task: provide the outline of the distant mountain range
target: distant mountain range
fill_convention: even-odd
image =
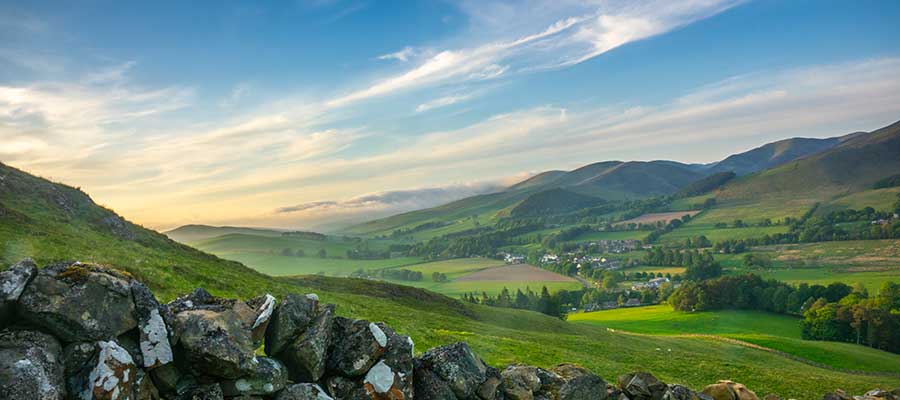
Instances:
[[[825,198],[869,187],[876,181],[900,172],[900,122],[870,133],[860,132],[826,139],[794,138],[777,141],[709,164],[687,164],[671,161],[606,161],[590,164],[571,171],[552,170],[540,173],[498,192],[470,197],[432,208],[409,212],[356,225],[345,229],[346,233],[363,234],[386,233],[394,229],[411,227],[433,221],[444,221],[492,213],[523,215],[540,212],[561,212],[606,201],[637,199],[678,193],[696,195],[700,191],[717,190],[720,197],[751,199],[764,196],[801,194],[808,198]]]

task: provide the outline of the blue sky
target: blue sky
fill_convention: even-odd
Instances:
[[[710,162],[769,141],[792,136],[824,137],[877,128],[900,119],[900,1],[737,1],[733,0],[651,1],[443,1],[301,0],[289,2],[155,2],[147,4],[91,0],[74,4],[35,1],[2,3],[0,16],[0,161],[86,189],[98,201],[141,223],[161,228],[190,223],[312,227],[423,207],[490,190],[543,170],[572,168],[594,161],[666,159],[688,162]]]

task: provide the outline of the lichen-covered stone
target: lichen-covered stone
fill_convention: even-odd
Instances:
[[[756,394],[743,385],[729,380],[721,380],[716,383],[705,387],[702,392],[703,394],[708,396],[715,400],[759,400]]]
[[[376,324],[387,337],[387,346],[385,352],[381,355],[381,360],[395,372],[397,377],[394,386],[404,394],[404,397],[408,399],[413,397],[413,372],[414,344],[412,340],[409,336],[399,334],[383,323]]]
[[[255,312],[252,314],[252,322],[248,325],[251,332],[251,337],[255,347],[259,347],[263,342],[268,325],[270,323],[272,315],[276,306],[276,301],[275,297],[269,294],[264,295],[249,300],[245,303]]]
[[[538,367],[520,365],[510,365],[501,374],[504,393],[507,399],[514,400],[532,400],[534,392],[540,391],[541,385],[541,381],[538,375]]]
[[[551,371],[564,382],[558,387],[557,398],[560,400],[603,400],[607,398],[606,388],[607,384],[603,379],[583,368],[572,364],[560,364]],[[542,386],[546,384],[542,379]]]
[[[486,379],[487,367],[481,359],[475,355],[466,343],[460,342],[431,349],[416,361],[416,369],[424,369],[433,373],[437,378],[445,383],[459,400],[475,399],[477,390]],[[426,379],[432,379],[431,374],[421,373]],[[441,391],[440,385],[435,385],[434,390]],[[417,381],[415,385],[417,394],[420,386]],[[415,375],[417,380],[421,374],[417,371]],[[423,390],[432,390],[423,388]]]
[[[177,396],[177,400],[224,400],[224,396],[221,388],[218,383],[211,383],[193,387],[184,393]]]
[[[676,384],[669,384],[662,398],[664,400],[712,400],[709,396],[696,392],[682,385]]]
[[[621,375],[616,379],[619,387],[631,400],[660,400],[665,392],[668,388],[666,384],[660,381],[650,373],[644,372],[637,372],[633,373]]]
[[[215,297],[202,289],[196,289],[191,294],[181,297],[166,305],[172,316],[172,326],[175,357],[191,372],[199,376],[208,376],[229,379],[236,379],[253,373],[257,366],[251,334],[245,321],[247,306],[243,302]]]
[[[318,313],[318,297],[289,294],[279,301],[272,313],[265,334],[265,353],[271,356],[278,354],[298,336],[303,333]]]
[[[101,341],[97,343],[99,349],[94,361],[94,365],[88,375],[86,384],[79,396],[82,400],[114,400],[131,398],[135,390],[138,369],[129,353],[114,341]]]
[[[174,357],[169,339],[169,328],[164,317],[168,312],[168,308],[160,305],[150,290],[144,285],[134,280],[131,286],[131,290],[135,305],[135,312],[139,337],[139,345],[141,357],[141,364],[144,368],[153,369],[172,362]]]
[[[280,391],[274,398],[274,400],[335,400],[324,391],[319,385],[312,383],[301,383],[287,386],[284,390]]]
[[[15,305],[27,285],[37,273],[36,265],[29,259],[25,259],[13,265],[7,270],[0,272],[0,327],[6,326],[15,312]]]
[[[379,326],[368,321],[354,320],[336,316],[333,326],[333,347],[327,361],[327,368],[330,373],[342,375],[346,377],[354,377],[363,375],[377,362],[386,349],[388,340],[387,336]]]
[[[414,359],[414,390],[416,398],[421,399],[438,399],[455,400],[458,398],[450,387],[449,383],[445,381],[433,371],[422,364],[421,359]]]
[[[123,333],[134,328],[138,324],[133,314],[134,308],[130,287],[130,278],[118,272],[80,263],[64,263],[41,269],[26,288],[18,299],[18,311],[21,317],[66,342],[105,340],[113,339]]]
[[[64,369],[61,356],[62,348],[59,342],[51,336],[40,332],[21,330],[5,330],[0,332],[0,400],[44,399],[49,400],[62,400],[66,395],[64,380]]]
[[[251,374],[237,379],[221,382],[222,391],[225,396],[271,395],[284,388],[287,383],[287,371],[283,364],[276,359],[265,357],[258,357],[258,363],[255,371]]]
[[[177,391],[177,386],[180,374],[173,362],[153,369],[148,372],[155,386],[159,392],[169,397]]]
[[[334,318],[334,305],[324,306],[316,318],[303,333],[288,345],[282,352],[274,356],[284,363],[290,372],[290,378],[295,382],[314,382],[320,380],[325,373],[328,350],[331,344],[332,329]]]

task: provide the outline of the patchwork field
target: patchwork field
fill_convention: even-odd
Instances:
[[[651,232],[647,231],[641,231],[636,230],[632,231],[606,231],[590,232],[579,236],[571,241],[578,242],[582,242],[602,240],[642,240]]]
[[[714,243],[719,241],[757,238],[778,233],[785,233],[789,231],[789,227],[782,225],[778,226],[756,227],[730,228],[715,228],[712,224],[692,221],[660,237],[659,242],[663,244],[678,243],[684,242],[687,238],[693,238],[703,235],[709,240]]]
[[[734,255],[715,255],[728,272],[735,273],[753,272],[767,279],[775,279],[794,284],[803,283],[826,285],[833,282],[841,282],[849,284],[861,283],[871,290],[877,290],[886,281],[900,282],[900,240],[844,241],[755,247],[750,253],[768,258],[772,261],[772,267],[763,270],[757,269],[748,269],[743,265],[744,254]]]
[[[569,321],[594,325],[641,334],[668,336],[712,335],[741,341],[779,351],[839,369],[878,372],[900,372],[900,355],[890,353],[854,344],[801,340],[800,320],[794,317],[755,311],[738,311],[734,310],[690,313],[677,312],[667,305],[645,307],[627,308],[569,315]]]
[[[850,209],[860,210],[866,207],[872,207],[876,210],[881,211],[885,211],[892,210],[898,199],[897,196],[900,192],[900,187],[889,188],[873,190],[868,190],[837,198],[821,206],[817,213],[822,214],[835,210]]]
[[[395,280],[391,282],[426,289],[452,297],[458,297],[466,293],[471,293],[495,295],[501,292],[504,287],[514,294],[516,290],[526,291],[526,288],[538,293],[545,285],[551,293],[560,290],[576,290],[582,287],[576,280],[529,265],[504,265],[502,261],[480,258],[467,258],[432,262],[410,266],[406,269],[423,272],[423,281],[403,281]],[[439,272],[447,275],[447,282],[435,282],[432,278],[433,272]]]
[[[365,270],[407,266],[422,262],[422,258],[414,257],[407,257],[378,260],[359,260],[311,257],[288,257],[275,254],[248,252],[219,252],[215,254],[219,257],[239,262],[267,275],[278,276],[305,275],[322,275],[338,277],[344,277],[361,268]]]
[[[728,202],[722,203],[711,209],[705,211],[694,219],[694,223],[714,225],[721,222],[730,224],[738,218],[746,223],[756,223],[768,218],[774,222],[782,221],[786,217],[800,217],[815,204],[816,200],[784,198],[786,199],[769,199],[753,203],[737,202]]]
[[[702,211],[698,211],[681,211],[658,213],[652,213],[644,214],[638,217],[626,220],[616,223],[616,225],[626,225],[631,223],[640,224],[646,224],[655,223],[661,221],[667,222],[675,219],[679,219],[685,215],[689,215],[693,216],[698,214]]]

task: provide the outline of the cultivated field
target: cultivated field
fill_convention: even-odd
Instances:
[[[681,211],[658,213],[652,213],[644,214],[638,217],[626,220],[616,223],[616,225],[620,225],[633,223],[638,224],[648,224],[663,221],[667,223],[674,219],[679,219],[686,215],[694,216],[702,211],[694,211]]]
[[[569,315],[569,321],[589,324],[636,333],[668,336],[713,335],[745,342],[783,352],[815,362],[841,369],[880,372],[900,372],[900,355],[890,353],[854,344],[801,340],[800,319],[790,316],[754,311],[738,311],[734,310],[688,313],[677,312],[667,305],[627,308]]]
[[[526,282],[575,282],[573,278],[568,277],[525,264],[517,264],[515,265],[504,265],[492,267],[462,276],[456,280],[459,281],[508,281],[512,280]]]
[[[794,284],[803,283],[826,285],[833,282],[842,282],[848,284],[861,283],[871,290],[878,290],[885,281],[900,282],[900,240],[843,241],[755,247],[750,253],[763,256],[772,260],[772,267],[763,270],[757,269],[747,269],[743,264],[744,254],[732,255],[716,255],[716,257],[729,272],[734,273],[752,272],[768,279],[775,279]]]
[[[789,231],[789,227],[782,225],[778,226],[756,227],[730,228],[716,228],[708,223],[696,222],[692,221],[660,237],[659,242],[664,244],[677,243],[682,243],[689,238],[695,238],[701,235],[705,236],[709,240],[714,243],[719,241],[757,238],[778,233],[785,233]]]

